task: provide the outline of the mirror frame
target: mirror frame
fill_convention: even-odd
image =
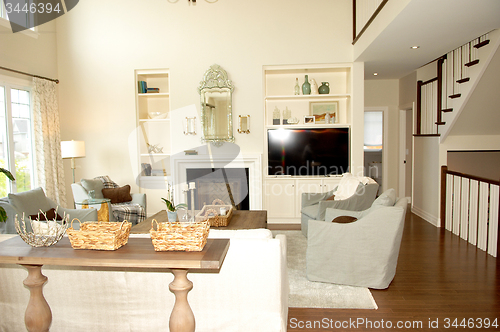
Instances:
[[[225,142],[234,142],[232,112],[232,94],[234,90],[234,87],[232,83],[228,78],[227,72],[218,65],[214,64],[206,71],[198,89],[200,95],[201,111],[201,121],[202,135],[201,139],[203,143],[211,142],[218,146],[223,144]],[[205,127],[205,115],[204,98],[205,92],[209,92],[214,91],[221,92],[225,90],[229,90],[229,104],[226,110],[226,114],[228,121],[227,135],[223,138],[206,138]]]

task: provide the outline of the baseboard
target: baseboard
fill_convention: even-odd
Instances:
[[[417,207],[413,206],[411,208],[411,212],[425,220],[431,224],[437,227],[439,227],[439,218],[430,214],[427,212]]]

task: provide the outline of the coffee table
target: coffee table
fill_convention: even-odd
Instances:
[[[229,239],[209,239],[202,252],[155,252],[150,238],[129,238],[128,244],[115,251],[89,250],[76,250],[72,248],[69,240],[66,236],[56,244],[50,247],[34,248],[24,242],[20,237],[16,237],[0,242],[0,263],[8,263],[21,265],[28,270],[28,276],[24,281],[24,285],[30,290],[30,296],[25,315],[25,324],[29,332],[48,331],[52,321],[52,314],[50,308],[43,295],[42,289],[48,278],[41,273],[42,265],[73,266],[95,268],[104,270],[111,268],[122,270],[150,270],[157,269],[173,273],[174,279],[169,286],[170,291],[174,294],[176,299],[170,318],[169,326],[171,332],[195,332],[195,318],[187,300],[187,295],[194,285],[187,278],[188,271],[205,272],[219,272],[229,247]]]
[[[212,229],[227,229],[231,230],[242,229],[248,229],[267,228],[267,211],[263,210],[234,210],[233,215],[228,225],[229,226],[213,227],[209,227]],[[132,227],[130,233],[133,234],[149,233],[152,221],[154,219],[158,222],[166,222],[168,219],[166,211],[163,210]]]

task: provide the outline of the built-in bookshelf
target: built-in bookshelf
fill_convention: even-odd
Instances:
[[[139,173],[138,180],[139,190],[146,194],[148,211],[156,211],[164,209],[164,205],[161,200],[166,182],[171,179],[171,157],[170,90],[170,77],[168,69],[143,69],[135,71],[136,93],[136,103],[138,166]]]

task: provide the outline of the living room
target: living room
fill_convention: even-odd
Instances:
[[[199,111],[199,94],[197,89],[205,71],[213,64],[219,64],[226,70],[235,87],[232,100],[233,117],[251,115],[250,134],[235,134],[235,141],[243,155],[263,155],[265,151],[265,127],[263,93],[264,88],[263,67],[276,65],[321,64],[352,64],[351,167],[363,167],[363,112],[366,107],[383,107],[387,109],[384,149],[386,163],[384,167],[384,187],[399,189],[400,125],[400,111],[416,103],[417,69],[461,44],[450,46],[400,76],[385,76],[382,71],[376,78],[371,71],[377,63],[377,58],[362,60],[363,53],[389,23],[376,21],[356,45],[352,45],[352,1],[317,0],[313,1],[231,1],[219,0],[212,3],[200,0],[196,3],[185,1],[152,1],[142,4],[130,1],[110,2],[85,0],[56,20],[38,26],[35,32],[13,34],[8,26],[0,26],[0,58],[1,66],[60,80],[57,87],[62,141],[85,141],[87,156],[76,160],[76,180],[108,174],[119,185],[130,184],[132,193],[141,191],[136,182],[137,165],[131,159],[129,138],[137,127],[134,71],[141,69],[168,68],[170,77],[170,108],[173,112],[193,105]],[[480,132],[479,128],[472,133],[458,132],[431,148],[437,158],[430,167],[439,179],[439,167],[446,162],[446,150],[500,150],[500,131]],[[413,189],[413,207],[430,223],[439,226],[439,183],[429,183],[421,173],[413,182],[421,185]],[[171,153],[175,154],[201,146],[200,135],[185,136],[181,124],[171,126]],[[385,9],[394,21],[405,6],[426,6],[428,1],[408,0],[388,3]],[[69,207],[73,201],[71,186],[72,172],[70,161],[64,160],[66,202]],[[23,87],[32,84],[23,76],[2,71],[0,79]],[[415,155],[414,165],[426,165],[426,149]],[[463,43],[499,27],[481,27],[481,32],[461,41]],[[409,52],[404,61],[413,61]],[[485,121],[496,122],[488,114]],[[408,53],[413,44],[408,40]],[[201,133],[200,121],[196,132]]]

